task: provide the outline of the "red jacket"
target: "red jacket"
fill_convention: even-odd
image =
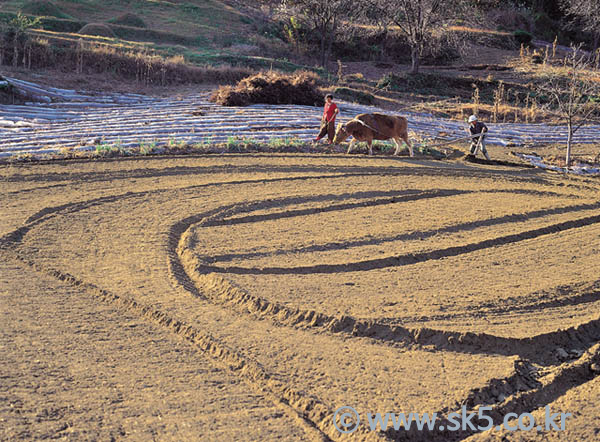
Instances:
[[[337,110],[337,106],[335,103],[331,102],[332,103],[326,103],[324,107],[323,119],[328,122],[332,121],[335,117],[335,111]]]

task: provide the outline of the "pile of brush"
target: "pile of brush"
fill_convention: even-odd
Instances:
[[[252,104],[291,104],[315,106],[322,106],[324,102],[323,94],[318,87],[319,76],[311,72],[300,72],[290,75],[274,72],[266,72],[257,74],[243,79],[235,86],[222,86],[210,97],[211,101],[224,106],[246,106]]]

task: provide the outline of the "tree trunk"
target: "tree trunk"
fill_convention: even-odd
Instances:
[[[387,26],[385,26],[383,32],[383,37],[380,50],[380,59],[381,61],[385,61],[385,57],[386,53],[388,36],[388,30]]]
[[[15,33],[14,42],[13,61],[13,67],[17,67],[18,59],[18,33]]]
[[[571,151],[573,135],[573,127],[572,122],[569,118],[568,125],[568,130],[567,149],[565,161],[567,170],[569,168],[571,161]]]
[[[321,58],[320,63],[322,67],[326,69],[326,64],[325,55],[326,49],[325,51],[326,45],[326,29],[322,28],[321,31],[320,60]]]
[[[417,48],[412,48],[411,51],[411,58],[412,62],[410,74],[416,74],[419,72],[420,62],[419,52]]]
[[[337,25],[336,25],[335,21],[334,23],[331,32],[327,34],[329,38],[328,39],[326,48],[325,59],[325,66],[327,66],[329,62],[329,60],[332,50],[332,46],[335,38]]]

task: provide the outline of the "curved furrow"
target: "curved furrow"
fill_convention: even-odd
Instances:
[[[81,277],[37,253],[37,239],[49,240],[39,247],[50,247],[55,237],[35,228],[28,245],[24,240],[34,227],[48,225],[55,229],[56,241],[60,241],[62,216],[67,223],[75,213],[90,210],[90,222],[100,220],[98,208],[113,204],[121,211],[132,211],[131,223],[140,210],[158,207],[148,201],[158,194],[157,205],[168,209],[171,194],[185,207],[183,213],[173,210],[157,230],[166,236],[166,244],[146,240],[136,251],[153,246],[151,269],[165,255],[167,267],[161,266],[161,290],[171,284],[181,296],[197,300],[197,307],[215,305],[222,311],[255,325],[267,324],[271,333],[299,333],[289,340],[281,338],[280,348],[313,333],[313,338],[332,337],[344,345],[330,351],[361,350],[361,345],[390,349],[408,357],[417,351],[448,357],[453,354],[505,356],[515,359],[514,371],[466,391],[463,397],[440,401],[440,422],[448,424],[447,415],[464,403],[470,410],[488,404],[495,422],[510,412],[528,412],[596,376],[591,365],[599,363],[600,317],[587,316],[583,324],[523,338],[504,337],[490,333],[461,332],[422,327],[408,327],[385,318],[361,319],[359,315],[331,314],[312,309],[294,307],[269,299],[266,292],[250,292],[216,273],[277,274],[339,273],[418,264],[520,242],[600,224],[600,202],[581,191],[586,187],[598,190],[594,183],[579,181],[557,183],[545,176],[442,166],[379,167],[370,161],[359,165],[278,165],[175,167],[157,170],[142,169],[95,172],[8,175],[6,182],[62,183],[29,189],[25,192],[42,191],[61,185],[145,178],[189,177],[226,173],[285,174],[289,176],[248,177],[191,185],[179,185],[143,191],[129,191],[102,195],[82,201],[62,200],[62,204],[46,207],[28,216],[23,226],[0,238],[0,253],[75,286],[99,299],[169,330],[231,370],[259,394],[272,400],[283,412],[300,422],[312,440],[344,439],[332,425],[333,401],[291,380],[303,371],[280,372],[280,365],[265,365],[260,347],[252,348],[252,335],[236,346],[238,335],[219,330],[216,337],[183,310],[170,309],[168,296],[142,301],[119,285],[105,285],[81,267]],[[198,240],[204,229],[227,230],[228,226],[252,226],[261,222],[277,223],[297,219],[301,224],[314,214],[351,216],[353,211],[383,212],[392,205],[394,215],[421,203],[452,210],[448,201],[461,200],[457,207],[476,203],[478,195],[497,202],[502,195],[538,198],[521,212],[490,215],[484,203],[479,214],[485,218],[471,220],[468,214],[449,225],[445,221],[425,229],[384,235],[329,238],[326,242],[270,251],[252,250],[211,255]],[[343,263],[306,266],[218,267],[223,263],[265,257],[353,249],[398,241],[408,241],[515,224],[538,220],[536,227],[502,235],[494,230],[492,238],[446,247],[442,243],[430,251]],[[593,304],[600,300],[600,283],[583,273],[571,283],[490,302],[471,303],[471,307],[492,315],[528,312],[566,306]],[[366,440],[462,440],[475,432],[429,432],[405,431],[369,432],[363,425],[353,437]],[[227,189],[232,194],[221,200],[217,192],[204,202],[194,189]],[[397,180],[380,180],[366,189],[346,187],[354,183],[365,186],[369,178],[402,177],[411,178],[396,187]],[[582,351],[566,362],[557,355],[558,347]],[[477,190],[483,179],[491,184],[497,177],[503,180],[498,189]],[[284,184],[313,181],[318,183],[297,190]],[[461,187],[461,181],[447,183],[445,177],[473,180]],[[547,216],[577,214],[555,220],[542,224]],[[448,313],[435,318],[460,318],[463,313]],[[256,163],[273,157],[256,155]],[[532,186],[511,189],[515,182]],[[86,212],[72,219],[87,221]],[[77,246],[76,241],[71,241],[64,253]],[[88,239],[95,231],[82,229]],[[328,180],[338,180],[330,191]],[[102,265],[111,265],[112,253]],[[301,351],[291,350],[295,357],[302,357]],[[414,321],[432,319],[416,315]],[[142,274],[134,281],[145,284]],[[121,243],[142,237],[133,235]],[[105,232],[117,224],[108,223]],[[10,190],[11,198],[19,192]],[[245,185],[251,188],[242,194]]]
[[[278,249],[273,251],[242,253],[232,253],[219,255],[201,256],[201,260],[212,263],[228,262],[234,260],[273,257],[278,255],[295,254],[304,254],[322,251],[342,250],[399,241],[418,240],[435,237],[437,235],[473,230],[483,227],[522,222],[533,219],[542,218],[552,215],[569,213],[600,208],[600,202],[589,204],[581,204],[507,215],[480,220],[461,223],[442,228],[401,234],[388,237],[381,236],[356,239],[343,242],[334,242],[287,249]],[[285,217],[275,214],[258,219],[241,218],[222,220],[215,220],[201,226],[231,225],[237,222],[253,222],[271,219],[279,219]],[[286,212],[293,216],[295,212]],[[311,214],[316,212],[311,212],[306,212]]]
[[[437,260],[461,255],[484,249],[501,246],[537,238],[543,236],[600,223],[600,215],[594,215],[575,220],[567,221],[550,225],[543,227],[472,243],[424,252],[370,259],[348,263],[287,267],[265,267],[257,268],[253,267],[231,266],[224,267],[205,264],[198,267],[202,273],[224,273],[244,275],[275,275],[298,274],[333,274],[372,270],[412,265],[432,260]],[[242,221],[252,222],[250,219]]]
[[[62,271],[43,266],[17,253],[6,250],[2,253],[7,253],[35,270],[76,286],[101,300],[115,305],[129,313],[142,317],[169,330],[194,345],[199,350],[225,366],[240,377],[252,388],[272,401],[286,413],[294,416],[296,420],[301,422],[311,439],[317,441],[338,440],[340,435],[335,428],[331,417],[334,413],[318,399],[309,397],[283,383],[267,372],[258,364],[228,347],[200,329],[175,318],[151,305],[147,305],[126,295],[117,295]],[[381,433],[362,430],[358,434],[366,440],[374,441],[387,440]]]
[[[319,332],[339,333],[354,337],[364,337],[401,347],[434,348],[441,351],[448,350],[460,352],[498,354],[507,356],[516,355],[541,363],[555,363],[554,346],[545,351],[539,351],[549,342],[560,342],[566,346],[590,346],[600,338],[600,318],[563,331],[548,333],[529,338],[505,338],[482,333],[461,333],[423,328],[413,329],[374,320],[363,320],[346,315],[335,316],[316,311],[294,308],[248,293],[217,274],[192,251],[195,241],[190,231],[193,226],[213,225],[230,216],[255,206],[252,202],[242,205],[232,205],[186,218],[172,226],[169,234],[168,261],[171,275],[176,283],[199,296],[212,302],[234,308],[237,312],[268,320],[280,325],[310,329]],[[563,229],[581,227],[590,223],[600,222],[600,215],[554,225],[549,228],[530,231],[542,234],[548,234]],[[283,199],[269,201],[270,206],[275,207],[283,203],[299,199]],[[595,292],[586,297],[596,297]],[[560,301],[568,305],[568,301]]]

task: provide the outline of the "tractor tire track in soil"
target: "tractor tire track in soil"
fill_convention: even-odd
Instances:
[[[217,274],[341,273],[415,264],[537,238],[600,223],[600,215],[586,216],[477,242],[419,253],[331,265],[284,267],[217,267],[214,263],[291,253],[309,254],[321,250],[339,250],[476,229],[599,209],[600,203],[591,201],[458,223],[442,228],[351,241],[333,242],[272,252],[230,253],[203,256],[198,254],[195,233],[202,229],[282,220],[322,213],[344,212],[350,214],[357,208],[375,208],[428,200],[433,204],[450,197],[501,193],[526,195],[538,198],[560,198],[584,199],[581,194],[564,192],[583,188],[576,183],[559,192],[546,189],[501,189],[496,191],[451,189],[424,190],[408,188],[400,190],[373,191],[287,196],[218,206],[203,212],[186,216],[172,225],[167,233],[166,257],[169,276],[175,289],[205,301],[223,306],[245,316],[274,323],[278,326],[304,329],[315,333],[340,335],[349,340],[360,338],[401,349],[414,348],[427,351],[518,356],[513,374],[505,378],[490,380],[485,386],[467,392],[462,403],[449,403],[438,411],[443,423],[448,423],[445,416],[463,403],[470,408],[485,404],[492,407],[491,415],[497,423],[509,412],[528,412],[552,401],[569,390],[597,376],[591,366],[600,362],[600,318],[565,329],[524,338],[509,338],[480,333],[404,327],[379,320],[364,320],[348,315],[331,315],[313,310],[295,308],[249,293]],[[343,167],[220,167],[209,166],[153,171],[120,171],[112,178],[109,173],[51,175],[11,176],[12,183],[66,181],[68,185],[117,179],[193,176],[226,173],[303,173],[308,175],[233,180],[110,195],[45,208],[29,216],[21,227],[0,238],[0,252],[9,259],[16,259],[36,270],[84,290],[99,300],[110,303],[171,331],[237,374],[255,390],[277,404],[285,413],[301,423],[312,440],[342,439],[330,420],[334,410],[321,399],[297,389],[265,370],[261,364],[191,324],[170,315],[161,309],[128,296],[111,292],[62,270],[38,263],[35,256],[24,255],[18,247],[30,230],[57,216],[65,216],[99,206],[138,198],[189,192],[199,189],[242,186],[259,183],[280,183],[393,176],[490,178],[494,174],[502,175],[506,182],[533,183],[538,186],[552,186],[552,181],[540,176],[518,177],[495,171],[439,169],[432,167],[411,168]],[[532,294],[531,298],[517,296],[486,307],[486,314],[527,311],[595,302],[600,298],[598,281],[557,286],[555,291]],[[424,432],[406,431],[368,432],[365,426],[353,435],[365,440],[462,440],[475,432]],[[582,349],[582,354],[561,365],[556,356],[556,346]],[[274,212],[268,211],[303,204],[315,206]],[[306,173],[323,173],[326,169],[329,174],[314,176]]]

